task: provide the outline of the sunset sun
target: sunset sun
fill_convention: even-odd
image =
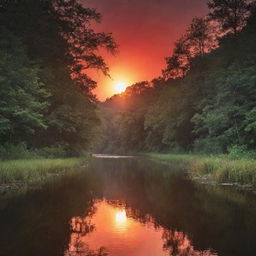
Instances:
[[[121,93],[125,91],[127,87],[127,83],[123,81],[116,81],[114,85],[114,89],[115,93]]]
[[[122,224],[126,223],[127,219],[126,212],[125,210],[119,210],[121,211],[117,211],[115,217],[116,223],[121,224]]]

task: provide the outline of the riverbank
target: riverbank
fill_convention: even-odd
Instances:
[[[65,159],[36,159],[16,160],[0,161],[0,194],[4,194],[9,191],[19,189],[30,184],[38,182],[42,182],[52,176],[61,175],[65,173],[69,170],[79,166],[84,165],[87,161],[86,159],[76,158],[69,158]]]
[[[256,159],[239,158],[241,159],[233,159],[226,155],[207,156],[203,155],[183,154],[162,154],[152,153],[146,155],[150,157],[172,165],[175,169],[179,170],[188,171],[192,179],[198,179],[211,181],[219,183],[226,183],[251,187],[251,186],[256,187]]]

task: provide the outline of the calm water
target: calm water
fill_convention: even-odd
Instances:
[[[135,256],[163,256],[167,255],[180,256],[211,256],[215,255],[230,256],[241,256],[256,255],[256,203],[255,196],[234,190],[230,188],[196,184],[188,180],[185,174],[176,172],[169,167],[142,158],[111,158],[94,159],[88,170],[76,170],[80,174],[59,178],[45,185],[40,189],[31,190],[25,194],[0,199],[0,256],[7,256]]]

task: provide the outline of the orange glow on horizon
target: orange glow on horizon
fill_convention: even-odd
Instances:
[[[112,56],[109,53],[102,50],[100,53],[106,62],[110,69],[110,77],[102,75],[97,70],[93,70],[94,76],[91,77],[98,82],[98,86],[94,91],[99,100],[103,101],[117,93],[114,89],[114,82],[124,80],[129,85],[142,81],[149,81],[162,75],[161,70],[166,67],[165,57],[169,57],[172,53],[174,44],[186,30],[193,17],[200,17],[205,15],[209,12],[205,1],[187,1],[183,0],[161,1],[153,0],[145,1],[135,1],[105,0],[81,0],[87,8],[95,8],[103,15],[103,22],[91,25],[99,32],[113,33],[114,38],[118,45],[118,54]],[[134,11],[134,3],[136,2],[136,11]],[[141,15],[143,12],[143,19]]]
[[[99,100],[103,101],[107,98],[111,97],[116,94],[120,94],[124,92],[126,88],[134,84],[140,80],[139,75],[138,77],[136,73],[134,70],[127,68],[125,70],[119,67],[111,67],[110,77],[105,77],[103,74],[90,72],[88,73],[95,81],[99,83],[97,88],[93,91],[97,96]]]

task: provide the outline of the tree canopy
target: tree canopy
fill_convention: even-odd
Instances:
[[[96,99],[92,91],[97,84],[87,74],[87,69],[94,69],[101,70],[106,76],[108,72],[108,67],[98,50],[105,49],[113,53],[116,48],[116,44],[110,34],[96,32],[90,25],[92,21],[100,21],[101,15],[94,9],[87,8],[75,0],[51,0],[47,1],[33,0],[24,1],[20,0],[1,1],[0,10],[1,34],[0,40],[1,48],[0,80],[1,100],[1,143],[17,144],[25,141],[30,148],[62,146],[69,155],[79,154],[90,147],[96,134],[96,130],[99,123],[96,108]]]
[[[183,35],[177,42],[172,56],[167,58],[166,68],[163,73],[164,77],[148,83],[148,87],[144,89],[144,83],[131,86],[123,94],[115,96],[108,100],[101,106],[104,119],[104,125],[103,134],[109,134],[96,149],[104,152],[163,151],[185,152],[192,151],[207,153],[219,153],[228,151],[232,145],[239,145],[249,149],[256,149],[255,131],[256,117],[256,72],[256,35],[255,8],[253,4],[246,1],[209,1],[210,13],[207,17],[193,19],[191,24]],[[238,27],[232,27],[222,15],[218,17],[219,13],[233,12],[235,7],[239,9],[235,11],[239,16]],[[220,32],[218,24],[223,27]],[[223,33],[225,29],[231,33]],[[141,90],[133,90],[139,86]]]

